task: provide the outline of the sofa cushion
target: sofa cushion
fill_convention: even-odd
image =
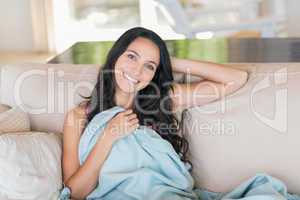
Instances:
[[[278,178],[287,184],[289,190],[300,194],[300,153],[299,149],[300,143],[299,125],[300,97],[299,89],[300,81],[300,64],[258,64],[248,65],[247,68],[250,73],[250,77],[247,84],[238,91],[222,100],[218,101],[199,107],[190,108],[183,113],[183,132],[187,138],[190,144],[190,156],[194,167],[193,172],[197,186],[218,192],[223,192],[231,190],[241,182],[259,172],[265,172],[273,176]]]
[[[0,136],[0,199],[29,199],[33,200],[48,199],[58,199],[59,191],[62,186],[61,159],[61,138],[57,135],[52,133],[34,132],[24,132],[23,134],[17,133],[18,134],[13,133],[5,134]]]
[[[0,112],[0,135],[5,133],[12,132],[19,132],[30,131],[30,123],[29,119],[28,114],[19,108],[18,107],[14,107],[4,111],[5,112]],[[2,107],[0,104],[0,107],[4,108],[2,103]]]

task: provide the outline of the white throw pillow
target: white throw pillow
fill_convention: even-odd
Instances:
[[[4,112],[0,112],[0,135],[5,133],[16,132],[25,132],[30,131],[30,122],[28,114],[20,109],[21,108],[16,107],[9,109],[7,108],[10,108],[2,104],[1,107]]]
[[[35,132],[25,132],[21,133],[14,133],[4,134],[0,136],[0,199],[22,199],[41,200],[39,199],[47,200],[58,199],[59,191],[62,186],[61,159],[61,136],[53,133]]]

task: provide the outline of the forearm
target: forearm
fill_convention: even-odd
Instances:
[[[101,137],[95,145],[82,166],[69,178],[65,184],[71,189],[72,193],[71,197],[78,199],[83,199],[96,187],[99,177],[99,173],[112,147],[112,146],[111,142],[105,139],[105,137]]]
[[[171,60],[172,64],[172,68],[174,72],[178,72],[185,73],[189,75],[199,76],[209,80],[225,84],[233,82],[235,83],[242,84],[246,81],[247,77],[247,72],[240,70],[224,66],[225,65],[209,62],[193,60],[182,59],[174,58],[174,56]]]

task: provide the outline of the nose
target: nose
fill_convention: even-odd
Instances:
[[[133,74],[135,77],[133,78],[138,78],[138,76],[142,74],[143,66],[139,64],[137,65],[136,66],[133,70]]]

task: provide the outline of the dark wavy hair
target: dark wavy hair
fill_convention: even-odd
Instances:
[[[100,112],[110,108],[116,106],[115,95],[116,81],[114,75],[114,69],[116,61],[124,52],[127,48],[136,38],[140,37],[148,39],[158,46],[160,53],[160,61],[155,74],[149,85],[137,92],[134,100],[133,111],[136,113],[141,125],[151,126],[161,137],[171,143],[174,149],[179,155],[183,162],[187,162],[191,164],[187,158],[187,154],[189,146],[187,140],[182,136],[177,135],[180,129],[178,120],[172,112],[172,101],[169,95],[170,90],[174,91],[171,84],[173,80],[170,57],[165,42],[153,31],[140,27],[136,27],[126,31],[114,44],[108,53],[107,58],[103,66],[100,70],[97,78],[97,82],[90,96],[87,97],[81,96],[87,100],[87,119],[85,127],[91,121],[94,116]],[[148,99],[144,97],[148,95]],[[152,87],[154,85],[157,87]],[[153,96],[149,98],[152,94]]]

